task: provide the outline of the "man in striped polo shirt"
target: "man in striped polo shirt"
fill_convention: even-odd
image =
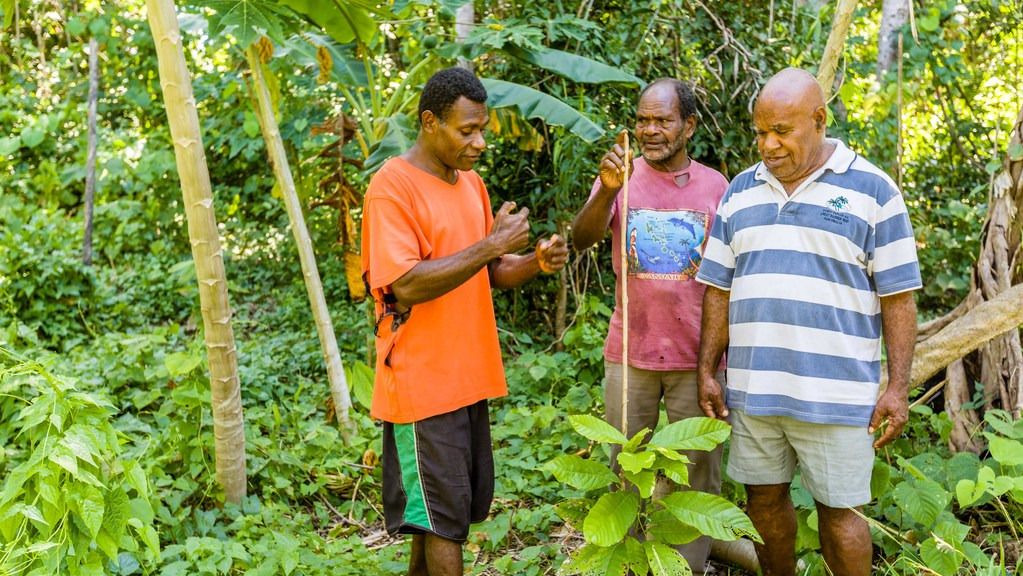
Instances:
[[[754,109],[754,126],[762,161],[736,177],[721,201],[697,279],[707,284],[703,307],[699,370],[701,408],[709,417],[732,417],[733,431],[727,473],[747,487],[749,515],[765,542],[756,548],[765,576],[795,574],[796,517],[789,493],[797,462],[803,483],[816,500],[823,557],[836,576],[866,576],[871,570],[871,540],[868,526],[854,509],[869,502],[874,451],[899,435],[908,418],[908,383],[916,330],[916,311],[912,293],[921,283],[912,229],[901,194],[888,176],[837,140],[825,138],[826,112],[822,91],[812,75],[800,69],[785,69],[773,77],[761,91]],[[882,334],[887,348],[888,386],[879,397]],[[727,346],[727,391],[713,375]],[[887,419],[887,426],[875,441],[873,435]]]

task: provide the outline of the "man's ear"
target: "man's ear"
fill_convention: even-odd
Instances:
[[[697,124],[697,116],[693,114],[683,120],[684,128],[684,133],[687,140],[691,138],[695,132]]]
[[[430,110],[424,110],[420,117],[420,124],[423,131],[428,133],[432,133],[436,130],[438,122],[437,116]]]
[[[823,132],[826,126],[827,116],[827,111],[824,106],[819,106],[814,112],[813,116],[815,124],[815,127],[818,132]]]

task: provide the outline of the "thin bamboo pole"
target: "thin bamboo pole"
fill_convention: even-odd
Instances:
[[[342,434],[347,441],[354,424],[349,417],[351,402],[349,390],[315,258],[312,243],[304,219],[301,205],[274,113],[261,62],[256,46],[252,45],[245,52],[252,75],[257,104],[257,113],[270,162],[283,196],[300,259],[301,267],[325,362],[332,400]]]
[[[843,51],[848,32],[857,4],[857,0],[839,0],[835,13],[832,27],[818,73],[817,77],[823,91],[825,102],[830,100],[839,59]]]
[[[86,173],[86,182],[84,198],[84,228],[82,258],[83,264],[87,266],[91,265],[93,251],[92,246],[94,199],[96,182],[97,132],[97,111],[99,71],[98,66],[98,43],[94,35],[89,42],[89,85],[87,105],[87,121],[88,127]]]
[[[623,177],[622,200],[619,216],[620,224],[621,261],[622,337],[623,348],[622,353],[622,433],[628,437],[628,384],[629,360],[628,283],[629,264],[628,259],[628,225],[630,150],[629,136],[626,131],[624,139],[625,159],[623,170]]]

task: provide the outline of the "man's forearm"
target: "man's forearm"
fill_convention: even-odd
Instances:
[[[912,291],[881,298],[882,327],[887,354],[888,378],[888,389],[903,396],[908,393],[909,382],[917,332],[916,307]]]
[[[520,255],[512,254],[507,254],[490,263],[490,275],[492,288],[505,289],[515,288],[536,277],[541,271],[535,254]]]
[[[573,247],[577,250],[584,250],[598,242],[604,237],[607,229],[609,216],[617,195],[617,191],[612,191],[601,187],[597,194],[593,195],[586,203],[574,219],[572,226],[572,237]]]
[[[728,310],[730,293],[708,285],[704,295],[702,307],[701,330],[698,363],[698,374],[700,378],[713,377],[717,371],[722,357],[728,345]]]
[[[408,307],[437,298],[460,286],[501,255],[498,248],[487,238],[454,254],[441,258],[421,261],[391,285],[391,289],[400,304]]]

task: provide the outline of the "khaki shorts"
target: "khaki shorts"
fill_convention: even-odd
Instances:
[[[732,431],[727,473],[733,480],[750,485],[786,484],[792,481],[797,463],[800,469],[804,485],[817,502],[833,508],[857,507],[866,504],[871,500],[870,483],[874,457],[873,438],[864,427],[858,427],[809,423],[782,416],[755,416],[734,409],[731,414]]]

